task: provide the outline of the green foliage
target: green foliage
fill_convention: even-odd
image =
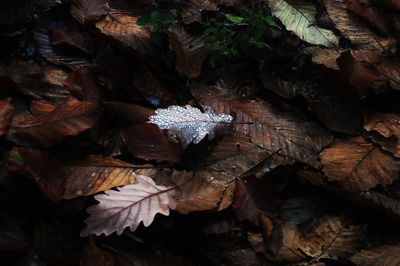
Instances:
[[[143,27],[147,26],[150,27],[151,33],[151,38],[154,42],[159,43],[161,40],[161,32],[172,24],[176,18],[176,14],[171,11],[153,11],[148,15],[139,17],[136,23],[138,25]]]
[[[243,8],[239,15],[229,14],[225,14],[223,21],[219,20],[211,22],[206,29],[206,32],[209,36],[207,40],[208,48],[212,56],[211,63],[212,64],[223,57],[231,58],[239,55],[241,51],[251,48],[264,48],[269,46],[265,41],[265,39],[268,28],[273,27],[280,27],[274,22],[274,17],[263,14],[261,11],[254,11]]]

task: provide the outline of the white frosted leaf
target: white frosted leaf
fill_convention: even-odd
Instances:
[[[149,176],[137,175],[137,183],[121,187],[117,190],[109,190],[102,194],[95,196],[99,204],[89,207],[87,211],[91,215],[86,221],[87,227],[83,230],[82,235],[86,236],[91,234],[100,235],[104,233],[107,236],[115,232],[120,235],[127,226],[132,232],[138,227],[141,221],[147,228],[152,222],[156,214],[159,213],[168,216],[171,209],[176,208],[176,202],[173,197],[174,192],[173,187],[168,187],[157,185]]]
[[[174,105],[164,109],[156,109],[156,114],[150,117],[149,122],[157,125],[162,129],[167,129],[171,133],[177,136],[180,140],[183,146],[185,147],[192,142],[196,144],[200,142],[207,134],[213,134],[217,126],[221,124],[228,124],[232,121],[233,117],[227,114],[219,114],[209,107],[205,109],[204,113],[197,108],[192,107],[188,105],[184,107]]]

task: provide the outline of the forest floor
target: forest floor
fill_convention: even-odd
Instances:
[[[0,252],[0,265],[60,266],[207,265],[357,265],[400,266],[400,180],[400,60],[397,41],[400,37],[400,0],[320,0],[306,1],[272,0],[138,0],[0,0]]]

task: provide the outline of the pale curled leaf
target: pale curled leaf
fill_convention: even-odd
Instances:
[[[312,44],[321,45],[327,47],[333,47],[338,45],[338,39],[332,31],[319,27],[315,25],[316,20],[315,17],[316,13],[316,9],[312,3],[302,3],[293,5],[284,0],[267,0],[268,5],[272,12],[274,16],[280,19],[281,21],[289,31],[293,31],[298,37],[307,42]]]
[[[165,109],[157,109],[156,114],[150,117],[149,122],[157,125],[162,129],[168,129],[171,133],[176,135],[181,141],[184,148],[192,142],[196,144],[200,142],[207,134],[213,134],[216,128],[220,124],[226,124],[231,122],[233,118],[232,116],[225,114],[219,114],[207,106],[204,113],[197,108],[192,107],[188,105],[184,107],[172,105]]]
[[[141,175],[136,175],[137,183],[119,188],[118,190],[109,190],[95,197],[99,204],[88,208],[88,212],[91,216],[86,220],[87,226],[82,233],[83,237],[91,234],[100,235],[104,233],[106,236],[115,232],[120,236],[125,228],[129,227],[133,232],[142,221],[145,227],[149,226],[152,222],[156,214],[159,213],[168,216],[171,209],[175,209],[176,203],[173,197],[174,187],[167,187],[158,185],[149,177]]]

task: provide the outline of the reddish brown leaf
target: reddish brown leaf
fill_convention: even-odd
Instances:
[[[86,68],[81,68],[71,73],[66,79],[65,79],[63,83],[73,95],[83,100],[88,100],[92,99],[97,100],[101,99],[102,94],[98,87],[96,79],[93,72]]]
[[[264,214],[268,214],[277,213],[279,205],[278,198],[278,191],[272,186],[266,182],[254,176],[248,176],[243,178],[243,180],[238,180],[236,184],[235,196],[233,204],[234,209],[237,217],[241,220],[247,220],[255,225],[260,226],[260,216]]]
[[[329,133],[312,122],[307,121],[300,113],[283,105],[277,107],[267,102],[260,100],[251,101],[243,99],[233,99],[226,95],[220,88],[214,87],[204,87],[193,92],[194,95],[203,106],[210,106],[218,112],[221,113],[231,114],[234,118],[233,124],[234,130],[241,135],[248,136],[253,144],[272,152],[278,152],[283,156],[303,162],[316,167],[319,167],[318,154],[322,148],[331,142],[331,137]]]
[[[371,0],[351,0],[346,2],[348,10],[352,11],[363,19],[367,24],[371,26],[380,33],[386,36],[390,33],[390,26],[386,15],[383,10],[378,7],[373,5]]]
[[[372,133],[378,133],[372,135],[372,139],[376,142],[383,146],[382,148],[392,153],[395,157],[400,157],[400,114],[392,113],[378,113],[373,115],[371,114],[366,114],[364,117],[364,128],[368,131]]]
[[[347,140],[337,140],[328,148],[321,153],[321,159],[324,167],[323,170],[329,181],[338,181],[342,186],[351,191],[364,191],[379,185],[383,186],[387,186],[397,179],[400,168],[400,162],[388,154],[382,151],[372,143],[361,137],[358,137]]]
[[[141,27],[136,24],[137,19],[140,15],[137,11],[120,7],[116,5],[116,7],[109,10],[107,16],[103,19],[97,22],[96,21],[96,26],[102,33],[115,39],[119,41],[124,45],[132,48],[137,51],[141,53],[152,54],[152,47],[150,39],[150,31],[145,27]]]
[[[373,266],[380,265],[391,266],[395,266],[400,264],[400,256],[398,255],[400,252],[400,244],[396,243],[392,244],[387,244],[366,249],[356,254],[350,258],[351,262],[358,266]]]
[[[83,24],[85,23],[99,20],[102,16],[106,15],[109,8],[108,4],[108,0],[93,1],[91,0],[75,0],[73,4],[72,6],[71,4],[71,15],[78,21]]]
[[[230,206],[232,202],[235,189],[235,184],[234,180],[265,159],[269,155],[264,152],[259,150],[253,152],[219,161],[199,171],[193,172],[189,172],[175,171],[170,179],[178,186],[177,195],[178,204],[176,208],[177,211],[184,214],[195,211],[201,211],[212,210],[216,211],[224,209]]]
[[[97,103],[86,101],[81,102],[76,100],[71,100],[49,113],[44,113],[35,117],[21,121],[13,121],[12,125],[7,135],[8,139],[22,145],[47,146],[51,146],[62,141],[67,136],[74,136],[94,126],[101,114],[101,109]]]
[[[346,0],[329,0],[325,2],[325,6],[329,16],[339,31],[355,45],[356,47],[382,51],[393,44],[393,40],[380,37],[373,33],[361,22],[347,9]]]
[[[184,24],[189,24],[195,22],[201,23],[202,21],[201,16],[201,12],[204,11],[217,11],[218,7],[212,1],[206,0],[190,0],[186,5],[181,14],[182,18],[182,22],[186,23]]]
[[[121,102],[102,102],[105,108],[105,112],[109,115],[112,120],[119,123],[120,125],[125,126],[133,124],[140,124],[147,121],[150,116],[155,114],[154,110],[144,106],[133,104]]]
[[[12,116],[14,112],[15,108],[13,106],[11,102],[11,98],[7,98],[0,100],[0,136],[4,135],[7,131],[10,125]]]
[[[353,254],[361,248],[364,242],[365,235],[364,234],[364,229],[360,226],[349,224],[344,218],[333,216],[327,216],[323,218],[312,232],[301,239],[298,247],[306,254],[316,260],[324,258],[328,258],[332,259],[343,258]]]
[[[159,129],[157,125],[146,123],[137,125],[133,125],[122,129],[121,132],[124,143],[129,152],[136,157],[147,160],[165,161],[172,162],[178,162],[181,158],[183,151],[180,144],[167,136],[166,133]]]
[[[89,35],[82,31],[78,31],[76,27],[71,26],[62,28],[58,29],[51,30],[52,36],[52,45],[63,45],[72,47],[81,51],[88,54],[93,54],[94,50],[94,43]]]
[[[195,36],[190,34],[186,32],[182,26],[174,25],[169,28],[167,32],[169,39],[170,43],[170,47],[176,54],[176,63],[175,67],[178,72],[190,78],[198,77],[202,71],[204,61],[207,56],[207,50],[204,43],[205,35]]]

